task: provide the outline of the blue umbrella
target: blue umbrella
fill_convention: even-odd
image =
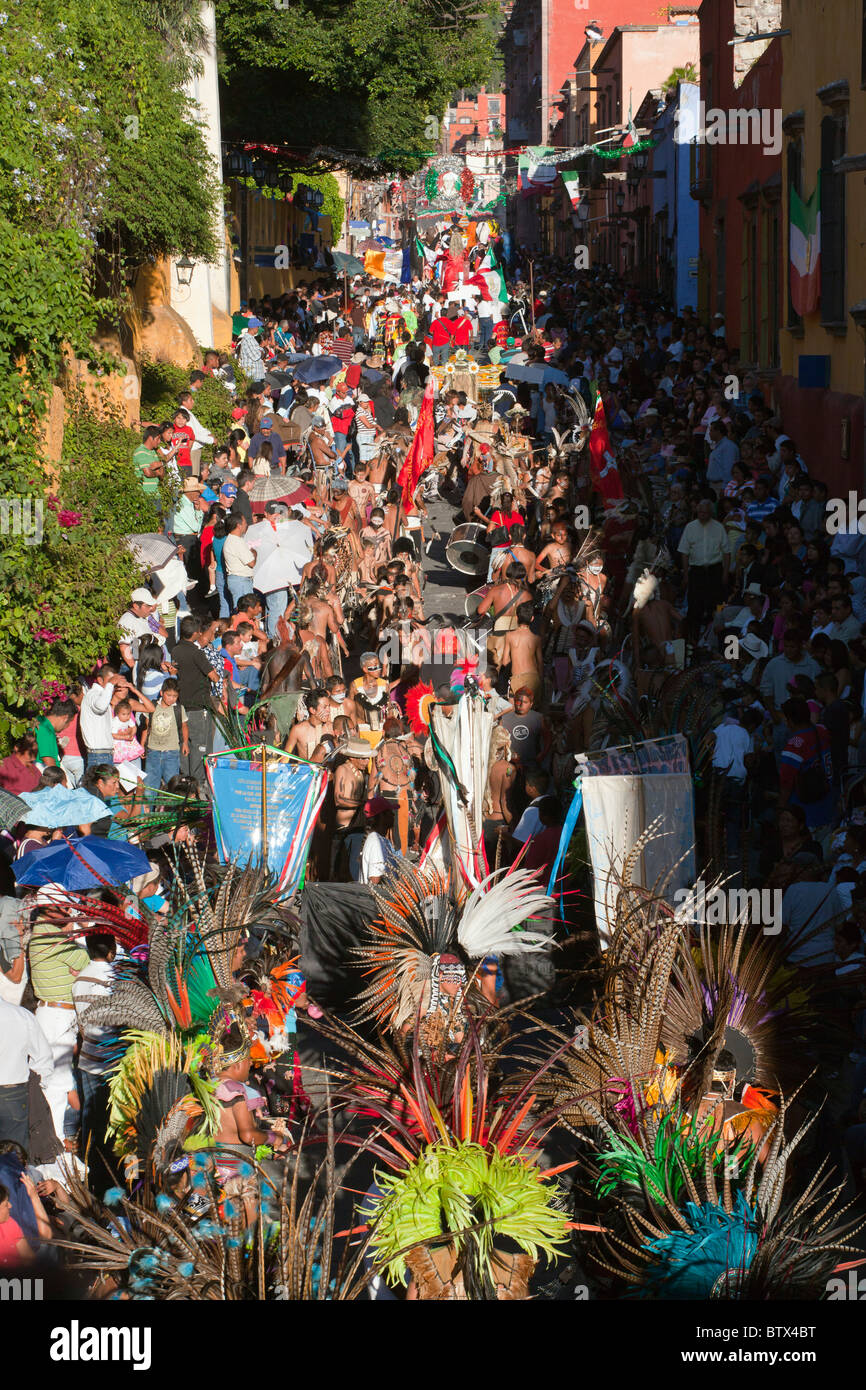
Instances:
[[[62,840],[54,841],[43,849],[31,851],[12,864],[13,872],[20,885],[39,886],[51,883],[70,891],[90,890],[98,886],[100,878],[114,885],[123,884],[150,870],[150,863],[142,850],[124,841],[107,839],[97,836],[86,836],[69,842]]]
[[[309,357],[305,360],[296,364],[292,368],[292,374],[299,380],[306,384],[311,384],[327,380],[343,369],[343,364],[339,357],[328,355]]]
[[[59,785],[22,795],[30,810],[24,818],[27,824],[48,828],[56,828],[89,824],[106,816],[113,816],[114,812],[100,799],[82,788],[70,789]]]

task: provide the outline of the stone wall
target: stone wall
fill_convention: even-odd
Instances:
[[[774,31],[781,27],[781,0],[734,0],[734,37],[741,37],[761,31]],[[735,45],[732,50],[733,58],[734,86],[739,88],[750,69],[766,49],[770,40],[752,43]]]

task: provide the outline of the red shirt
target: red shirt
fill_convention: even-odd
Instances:
[[[492,515],[491,520],[496,527],[502,527],[510,531],[514,525],[524,525],[524,519],[519,512],[513,511],[507,515],[498,508]]]
[[[176,456],[176,462],[179,468],[191,469],[192,465],[190,450],[195,441],[194,431],[188,424],[181,427],[173,426],[171,445],[182,444]]]
[[[463,314],[451,322],[451,334],[455,346],[465,348],[469,346],[472,338],[472,323],[470,319],[467,315]]]
[[[453,341],[450,321],[445,317],[441,315],[433,321],[430,331],[431,342],[434,347],[444,345]]]

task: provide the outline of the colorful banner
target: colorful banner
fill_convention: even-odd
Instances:
[[[213,796],[213,810],[220,863],[234,862],[241,866],[264,859],[285,894],[290,894],[298,887],[303,876],[310,839],[327,789],[327,773],[321,766],[293,760],[276,762],[279,750],[267,750],[267,768],[263,771],[262,760],[246,748],[208,756],[206,769]]]
[[[678,733],[669,736],[605,750],[597,754],[582,754],[578,756],[577,769],[581,776],[668,774],[688,773],[690,769],[688,742],[684,735]]]

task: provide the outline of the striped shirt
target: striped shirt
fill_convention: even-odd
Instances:
[[[37,919],[28,949],[30,974],[34,992],[40,1001],[72,1003],[72,987],[76,976],[90,964],[88,952],[72,940],[57,924]]]

